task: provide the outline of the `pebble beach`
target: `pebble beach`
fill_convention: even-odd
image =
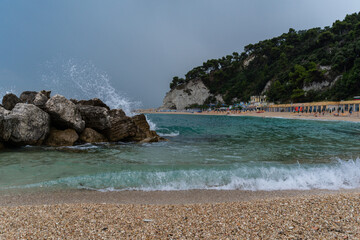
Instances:
[[[56,197],[45,204],[34,203],[29,205],[13,204],[6,204],[2,200],[0,210],[0,239],[360,239],[360,192],[328,192],[313,194],[313,192],[299,191],[295,193],[288,192],[284,194],[280,191],[276,193],[261,193],[256,197],[252,197],[237,201],[230,197],[228,201],[221,202],[221,198],[214,199],[210,197],[209,200],[220,200],[220,202],[212,202],[200,200],[195,203],[158,204],[155,200],[152,204],[119,204],[106,202],[110,197],[103,194],[105,203],[95,202],[87,202],[83,198],[79,204],[75,200],[59,204],[56,203]],[[175,199],[180,193],[180,201],[184,201],[185,194],[180,192],[174,192],[169,194]],[[211,192],[206,193],[211,196]],[[100,195],[105,193],[95,193]]]

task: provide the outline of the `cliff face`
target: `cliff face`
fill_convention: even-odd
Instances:
[[[288,32],[276,37],[245,46],[242,53],[234,52],[221,58],[208,60],[190,70],[182,77],[174,76],[169,88],[178,90],[170,91],[169,95],[181,95],[181,87],[188,88],[187,84],[195,79],[200,79],[213,96],[221,95],[227,105],[233,104],[242,101],[246,102],[254,95],[267,95],[268,101],[278,103],[305,102],[320,101],[324,100],[331,101],[348,100],[360,95],[360,12],[345,16],[344,21],[336,21],[329,27],[295,31],[297,30],[290,28]],[[197,101],[185,98],[186,105]],[[174,96],[169,96],[173,101],[174,105],[179,106]],[[196,103],[201,104],[202,98]],[[183,92],[182,96],[187,96]]]
[[[194,104],[203,105],[209,97],[213,97],[208,88],[204,84],[200,79],[190,81],[186,84],[171,90],[167,93],[163,101],[162,109],[173,109],[182,110]],[[219,95],[215,97],[218,102],[223,102],[223,98]]]

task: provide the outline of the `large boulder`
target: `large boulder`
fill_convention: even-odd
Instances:
[[[8,141],[11,135],[12,131],[10,124],[10,122],[5,120],[5,117],[11,113],[11,111],[9,111],[2,107],[0,107],[0,141],[4,141],[4,142]]]
[[[137,127],[137,130],[135,135],[131,140],[135,141],[144,142],[151,143],[149,142],[167,141],[167,139],[161,137],[154,131],[150,130],[150,127],[148,123],[144,114],[140,114],[132,117],[132,119]]]
[[[109,111],[110,118],[113,119],[121,118],[125,118],[126,116],[125,112],[121,109],[113,109]]]
[[[3,97],[2,102],[3,107],[7,110],[12,110],[15,106],[17,103],[21,103],[22,102],[20,98],[19,98],[14,94],[11,93],[7,94]]]
[[[88,128],[93,128],[97,130],[104,130],[110,128],[110,116],[107,109],[103,107],[94,106],[88,105],[77,105],[80,111],[82,119],[85,121],[85,127]]]
[[[78,108],[74,103],[67,99],[63,96],[57,94],[48,100],[45,105],[45,109],[50,115],[55,127],[63,129],[70,128],[75,129],[79,134],[83,131],[85,127],[85,123],[82,119],[80,112]]]
[[[12,112],[10,111],[5,109],[4,107],[0,106],[0,115],[1,115],[5,116],[10,114]]]
[[[38,92],[34,91],[26,91],[22,93],[21,92],[20,99],[23,103],[33,104],[33,102],[35,98],[35,97]]]
[[[111,127],[107,129],[102,132],[108,139],[108,140],[113,142],[123,140],[121,141],[126,141],[130,139],[136,135],[137,129],[137,128],[134,122],[131,118],[126,116],[124,112],[120,109],[115,109],[109,111]]]
[[[6,121],[5,116],[0,114],[0,141],[5,142],[7,142],[9,139],[11,135],[12,131],[12,126],[11,126],[9,121]]]
[[[93,129],[89,128],[85,128],[83,132],[81,134],[79,139],[83,142],[88,143],[105,142],[107,142],[108,141],[106,137],[100,133],[96,131]]]
[[[111,110],[110,109],[104,102],[97,98],[92,98],[94,99],[86,100],[82,100],[78,101],[73,99],[70,100],[76,104],[81,105],[87,105],[92,106],[103,107],[107,109],[107,110]]]
[[[49,100],[51,93],[51,91],[43,90],[39,92],[41,93],[47,97]]]
[[[45,105],[49,98],[43,92],[38,92],[35,96],[34,101],[33,99],[33,104],[38,107],[42,109],[46,108],[45,107]]]
[[[76,141],[77,141],[79,137],[75,130],[73,129],[59,130],[55,129],[51,129],[50,133],[48,137],[45,142],[45,145],[50,146],[55,146],[53,147],[62,146],[73,146]]]
[[[4,119],[6,125],[11,131],[11,135],[8,140],[11,143],[17,145],[37,145],[41,144],[48,134],[50,129],[50,118],[48,114],[39,108],[32,104],[18,103],[13,109],[10,114],[6,115]]]

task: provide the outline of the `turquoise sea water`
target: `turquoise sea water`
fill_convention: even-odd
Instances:
[[[347,122],[335,122],[244,117],[221,116],[173,115],[154,115],[147,116],[158,133],[171,141],[150,144],[122,143],[111,143],[58,148],[42,147],[26,147],[0,153],[0,192],[12,189],[91,189],[103,191],[134,190],[166,190],[213,189],[274,190],[297,189],[335,189],[360,187],[360,124]]]

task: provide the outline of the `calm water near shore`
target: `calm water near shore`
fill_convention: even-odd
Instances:
[[[312,121],[246,117],[218,116],[207,116],[150,114],[148,117],[156,131],[171,141],[150,144],[120,143],[111,143],[58,148],[42,147],[26,147],[0,153],[0,193],[8,190],[25,189],[91,189],[103,191],[132,190],[167,190],[212,189],[266,190],[345,189],[360,187],[360,123]]]

